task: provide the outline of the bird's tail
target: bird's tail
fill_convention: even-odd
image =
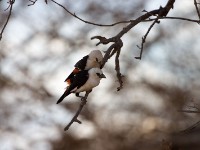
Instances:
[[[57,102],[57,104],[63,101],[64,98],[70,94],[70,93],[67,89],[59,99]]]

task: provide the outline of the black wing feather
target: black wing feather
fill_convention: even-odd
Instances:
[[[65,80],[64,82],[65,82],[69,79],[72,79],[74,76],[75,75],[73,71]]]
[[[85,56],[74,65],[74,67],[75,67],[81,70],[84,70],[86,66],[88,57],[90,56],[88,55]],[[64,82],[65,82],[69,79],[73,78],[75,74],[73,71],[65,80]]]
[[[88,70],[83,70],[79,72],[74,76],[75,77],[71,79],[71,84],[68,89],[68,91],[70,91],[77,87],[78,88],[79,88],[83,85],[85,84],[89,77]]]
[[[74,65],[74,67],[81,69],[79,70],[84,70],[86,66],[88,57],[90,56],[88,55],[85,56]]]

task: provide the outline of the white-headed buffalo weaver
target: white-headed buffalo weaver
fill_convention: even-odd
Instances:
[[[101,69],[97,68],[93,68],[89,70],[84,70],[80,71],[76,74],[75,74],[73,78],[71,78],[71,84],[67,87],[65,92],[63,94],[59,99],[57,102],[57,104],[63,101],[63,99],[67,96],[72,93],[76,93],[77,94],[75,95],[79,97],[79,93],[82,92],[86,91],[87,92],[91,91],[93,88],[99,85],[100,81],[102,78],[106,78]]]
[[[100,50],[95,50],[91,51],[88,55],[85,56],[74,65],[75,69],[72,72],[66,79],[64,82],[66,82],[70,85],[71,84],[71,80],[74,76],[76,74],[80,71],[83,70],[88,70],[92,68],[100,68],[103,58],[103,56]]]

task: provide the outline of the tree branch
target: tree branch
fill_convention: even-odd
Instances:
[[[178,110],[178,112],[193,113],[200,113],[200,111],[194,110]]]
[[[139,57],[135,57],[136,59],[140,59],[141,61],[144,45],[144,44],[149,33],[155,24],[156,23],[160,23],[159,20],[161,17],[165,17],[168,13],[170,10],[171,9],[173,8],[173,3],[174,5],[175,0],[169,0],[165,7],[164,8],[160,7],[158,15],[152,24],[151,24],[146,33],[144,36],[145,37],[142,37],[141,47],[140,48],[137,44],[137,46],[140,50],[140,54]],[[144,12],[146,12],[150,14],[151,16],[151,12],[148,12],[144,10]],[[152,15],[154,15],[153,13]]]
[[[38,0],[28,0],[32,3],[27,5],[27,6],[31,6],[35,4],[37,1]]]
[[[196,10],[197,13],[198,15],[200,21],[200,14],[198,6],[199,2],[198,4],[196,0],[194,0],[194,3]]]
[[[121,21],[111,24],[100,24],[91,22],[83,19],[79,17],[74,13],[73,13],[70,11],[65,7],[61,4],[53,0],[50,0],[53,2],[64,9],[64,10],[72,16],[85,23],[97,26],[104,27],[109,27],[114,26],[118,24],[126,23],[130,23],[131,21],[132,20],[128,21]]]
[[[117,91],[120,91],[123,87],[122,74],[120,72],[120,68],[119,59],[121,48],[117,50],[115,60],[115,65],[116,63],[115,69],[117,74],[116,75],[118,79],[119,84],[120,84],[118,88],[117,87]]]
[[[200,123],[200,121],[197,122],[191,126],[187,128],[186,129],[181,131],[183,133],[187,133],[191,131],[197,127]]]
[[[78,120],[78,117],[82,110],[87,101],[87,98],[89,94],[91,91],[90,92],[86,92],[85,96],[81,98],[81,102],[78,109],[76,113],[72,119],[64,129],[64,131],[68,130],[73,123],[76,122],[80,124],[82,123],[80,122],[82,121]]]
[[[198,105],[194,104],[193,106],[187,106],[187,109],[183,109],[177,111],[179,112],[192,113],[200,113],[200,109],[199,109]]]
[[[150,31],[153,27],[155,24],[156,23],[158,23],[158,17],[157,17],[148,29],[145,35],[144,36],[143,38],[142,36],[142,41],[141,46],[140,48],[137,44],[137,46],[140,50],[140,54],[139,57],[135,57],[136,59],[140,59],[141,61],[143,50],[144,44],[148,35]]]
[[[11,16],[13,5],[15,1],[16,0],[10,0],[6,3],[10,3],[9,4],[7,8],[6,10],[5,8],[5,12],[8,8],[9,10],[9,13],[7,19],[0,33],[0,41],[2,38],[2,36],[5,29]],[[9,9],[9,8],[10,8],[11,9]]]
[[[200,20],[195,20],[186,18],[178,17],[162,17],[158,19],[168,19],[181,20],[185,21],[194,22],[199,24],[200,22]],[[155,20],[154,18],[153,20]]]

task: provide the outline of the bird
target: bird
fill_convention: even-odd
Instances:
[[[100,68],[102,63],[103,57],[103,56],[100,50],[95,50],[91,51],[88,55],[85,56],[77,62],[74,66],[75,67],[73,71],[71,73],[65,80],[64,82],[65,82],[70,85],[71,84],[71,80],[74,76],[76,74],[80,71],[83,70],[88,70],[92,68]]]
[[[80,94],[78,93],[83,92],[88,92],[92,91],[93,88],[99,85],[100,81],[102,78],[106,78],[106,76],[105,76],[100,68],[92,68],[88,70],[82,70],[75,74],[73,78],[71,78],[71,83],[66,89],[62,96],[61,96],[57,102],[57,104],[63,101],[63,99],[67,96],[72,93],[75,93],[77,97],[82,97],[78,95]]]

